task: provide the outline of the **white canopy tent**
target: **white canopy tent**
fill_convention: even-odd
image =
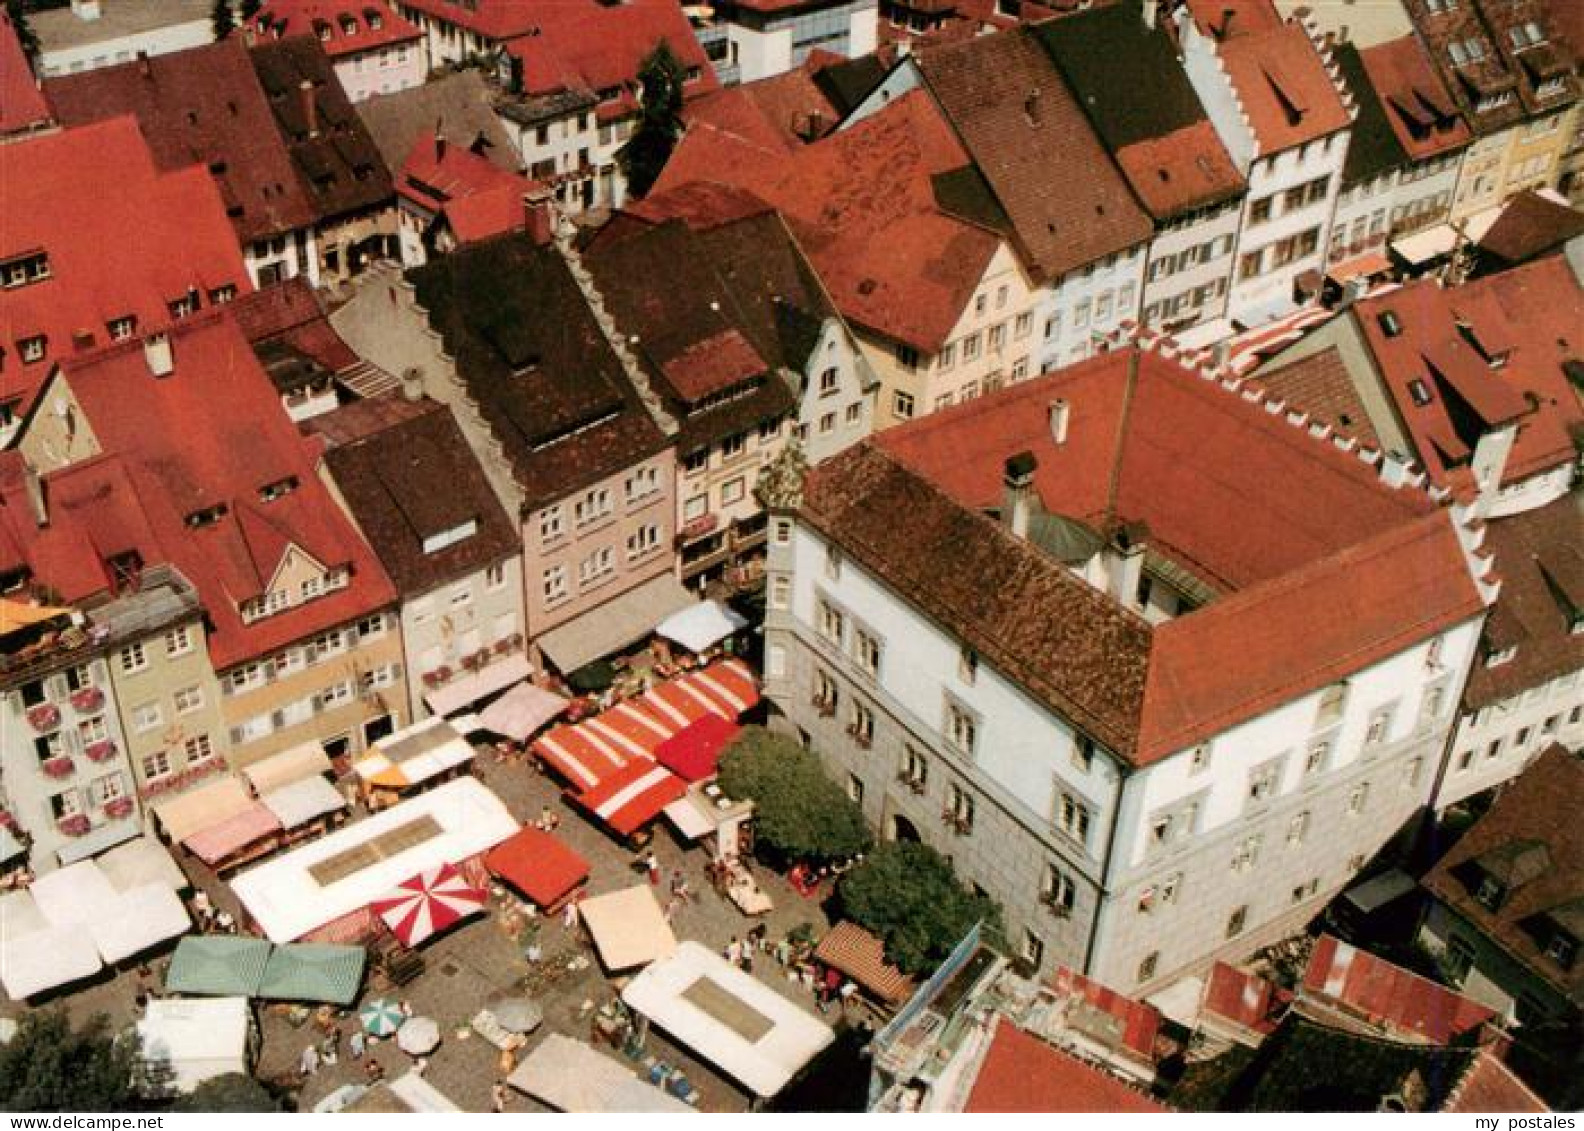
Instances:
[[[512,835],[520,827],[499,798],[473,776],[463,776],[248,870],[232,880],[232,889],[269,939],[277,943],[292,942],[320,926],[364,908],[413,875],[445,863],[455,863],[487,850]]]
[[[581,1041],[551,1032],[521,1063],[507,1080],[512,1087],[562,1112],[573,1114],[693,1114],[696,1110],[637,1077],[632,1070]]]
[[[286,830],[296,828],[326,814],[336,812],[346,807],[346,800],[324,776],[315,775],[294,781],[263,794],[260,799]]]
[[[655,629],[657,635],[680,644],[691,652],[699,653],[746,627],[749,621],[734,610],[715,600],[705,600],[678,611],[659,623]]]
[[[228,776],[198,786],[153,806],[154,812],[166,834],[173,843],[184,841],[191,835],[215,826],[252,808],[254,801],[241,779]]]
[[[686,940],[672,957],[654,962],[634,978],[621,993],[625,1004],[765,1099],[778,1094],[834,1037],[834,1032],[796,1004],[699,943]]]
[[[248,765],[242,771],[257,794],[262,797],[272,791],[301,780],[333,773],[333,766],[319,741],[313,740]]]
[[[110,910],[89,921],[88,926],[94,943],[107,964],[113,964],[134,956],[162,942],[186,933],[191,925],[190,917],[178,896],[167,885],[149,884],[121,894]]]
[[[180,999],[151,999],[137,1027],[145,1060],[168,1069],[172,1085],[181,1092],[190,1092],[205,1080],[231,1073],[247,1074],[250,1021],[247,998],[240,997]]]
[[[19,1001],[39,993],[92,976],[103,966],[92,936],[75,926],[51,927],[28,892],[22,891],[0,896],[0,982],[11,999]]]
[[[83,861],[39,876],[28,889],[44,917],[54,927],[70,927],[89,924],[107,914],[117,898],[117,893],[106,876],[93,861]]]
[[[95,863],[116,891],[125,892],[150,884],[165,886],[175,893],[186,890],[192,885],[166,848],[151,836],[144,835],[133,839],[97,857]]]
[[[613,972],[628,970],[673,954],[677,948],[677,940],[654,897],[651,885],[644,884],[582,900],[577,907],[606,968]]]
[[[353,768],[360,778],[373,785],[399,789],[424,782],[472,759],[475,755],[474,749],[446,718],[435,716],[379,740],[371,750],[353,764]]]

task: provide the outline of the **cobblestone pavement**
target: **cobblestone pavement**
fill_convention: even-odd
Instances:
[[[441,1027],[443,1042],[428,1060],[427,1079],[467,1111],[489,1111],[492,1085],[502,1076],[498,1050],[466,1028],[468,1020],[492,994],[518,987],[530,966],[500,925],[498,899],[487,916],[469,922],[422,947],[426,972],[395,992],[366,985],[363,999],[384,994],[407,1000],[417,1014],[434,1018]],[[521,822],[535,821],[547,805],[562,818],[558,834],[590,862],[589,893],[601,894],[643,881],[631,867],[633,854],[561,797],[555,781],[524,762],[498,764],[492,752],[483,751],[474,770],[504,801]],[[559,958],[559,972],[548,989],[536,994],[546,1018],[523,1051],[528,1052],[551,1031],[590,1041],[592,1011],[619,993],[621,981],[606,978],[581,926],[569,932],[557,916],[544,922],[539,936],[546,967]],[[705,852],[681,843],[663,818],[656,823],[653,844],[665,877],[656,895],[664,904],[672,871],[682,869],[696,897],[681,907],[672,924],[679,939],[693,939],[719,950],[755,924],[712,890],[704,873]],[[138,1014],[133,1000],[141,981],[157,993],[162,986],[163,960],[154,961],[152,978],[131,971],[107,978],[63,999],[75,1019],[103,1011],[118,1026],[131,1024]],[[293,1027],[282,1008],[264,1006],[260,1012],[262,1043],[255,1072],[264,1079],[293,1075],[305,1044],[322,1036],[311,1023]],[[682,1069],[700,1093],[700,1108],[707,1111],[742,1111],[750,1104],[748,1093],[651,1029],[648,1052]],[[776,906],[764,919],[772,942],[800,924],[826,927],[818,898],[802,898],[779,876],[761,868],[756,875]],[[299,1105],[305,1111],[341,1085],[365,1081],[366,1066],[352,1061],[344,1048],[337,1065],[323,1067],[300,1088]],[[789,981],[771,957],[761,956],[755,963],[756,976],[815,1014],[812,996]],[[412,1060],[389,1040],[369,1047],[390,1080],[408,1070]],[[183,862],[220,907],[236,907],[227,888],[187,860]],[[531,1099],[512,1091],[507,1111],[544,1110]],[[357,1022],[350,1014],[340,1025],[344,1036],[349,1036]],[[566,969],[568,960],[585,959],[580,970]],[[835,1010],[823,1020],[840,1023]]]

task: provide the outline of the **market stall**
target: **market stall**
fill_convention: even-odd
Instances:
[[[679,644],[690,652],[701,653],[747,627],[749,622],[734,610],[717,600],[705,600],[678,611],[659,623],[655,630],[656,635]]]
[[[74,925],[54,926],[44,916],[30,892],[23,890],[0,894],[0,981],[11,1000],[20,1001],[40,993],[90,977],[102,968],[102,960],[91,936]]]
[[[188,890],[191,884],[166,848],[151,836],[143,834],[95,858],[95,863],[116,891],[122,892],[148,884],[162,885],[177,893]]]
[[[698,942],[683,942],[672,957],[654,962],[637,975],[622,992],[622,1000],[636,1013],[723,1070],[763,1099],[777,1095],[834,1037],[834,1032],[794,1003]]]
[[[168,992],[204,996],[256,996],[272,950],[272,944],[265,940],[246,936],[213,935],[189,935],[180,940],[172,956],[165,974],[165,987]]]
[[[487,706],[478,714],[478,724],[480,728],[520,742],[524,741],[563,713],[569,704],[567,699],[524,681]]]
[[[606,777],[594,786],[572,796],[574,801],[619,835],[630,836],[652,821],[670,804],[686,793],[686,783],[667,769],[647,760],[636,760]]]
[[[657,761],[687,782],[694,782],[714,776],[721,753],[739,733],[741,729],[737,723],[716,714],[708,714],[697,721],[683,728],[656,747],[654,754]]]
[[[669,1114],[694,1113],[694,1109],[640,1079],[630,1068],[583,1042],[552,1032],[523,1060],[507,1080],[512,1087],[566,1114]]]
[[[649,885],[643,884],[583,900],[579,905],[580,915],[607,970],[613,973],[629,970],[675,953],[678,943]]]
[[[368,956],[363,947],[315,943],[291,943],[273,948],[263,969],[255,996],[267,1000],[321,1003],[346,1006],[355,999],[361,986]]]
[[[368,787],[399,791],[430,781],[469,762],[475,755],[474,749],[446,718],[435,716],[379,740],[370,751],[353,763],[353,770]]]
[[[914,981],[885,959],[883,940],[853,922],[843,920],[829,930],[813,952],[815,960],[849,978],[867,993],[888,1007],[894,1007],[909,999],[917,988]]]
[[[241,996],[209,999],[155,999],[148,1001],[144,1016],[137,1024],[142,1058],[161,1069],[178,1092],[191,1092],[203,1081],[227,1074],[246,1074],[250,1071],[251,1021],[247,1000]]]
[[[487,904],[487,892],[472,885],[453,864],[443,863],[418,873],[399,884],[390,892],[374,901],[371,906],[402,945],[412,948],[449,929],[464,919],[483,913]]]
[[[553,912],[581,889],[589,874],[589,862],[551,833],[531,826],[525,826],[487,853],[483,861],[490,873],[503,880],[535,904],[541,911]]]

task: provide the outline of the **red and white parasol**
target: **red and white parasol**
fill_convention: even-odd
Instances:
[[[447,863],[418,874],[399,885],[394,891],[371,905],[400,941],[408,947],[416,946],[465,918],[483,911],[487,902],[487,892],[472,885],[454,865]]]

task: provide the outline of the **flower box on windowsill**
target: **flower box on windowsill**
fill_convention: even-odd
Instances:
[[[70,776],[74,771],[75,767],[72,759],[65,755],[59,755],[45,760],[41,764],[41,769],[46,776],[57,779],[63,779]]]
[[[31,727],[38,733],[43,733],[53,730],[60,724],[61,714],[58,708],[52,704],[40,704],[28,709],[26,716]]]
[[[114,741],[109,739],[104,739],[88,744],[83,751],[89,759],[95,762],[103,762],[109,760],[116,752],[116,747]]]
[[[90,712],[98,710],[104,705],[105,699],[103,691],[96,687],[86,687],[73,692],[70,697],[70,701],[74,709],[80,712]]]
[[[58,829],[64,835],[70,837],[80,837],[86,835],[90,830],[90,823],[87,816],[82,814],[76,814],[62,819],[58,823]]]
[[[121,819],[131,815],[133,808],[132,800],[127,797],[117,797],[111,799],[104,804],[104,813],[112,819]]]

